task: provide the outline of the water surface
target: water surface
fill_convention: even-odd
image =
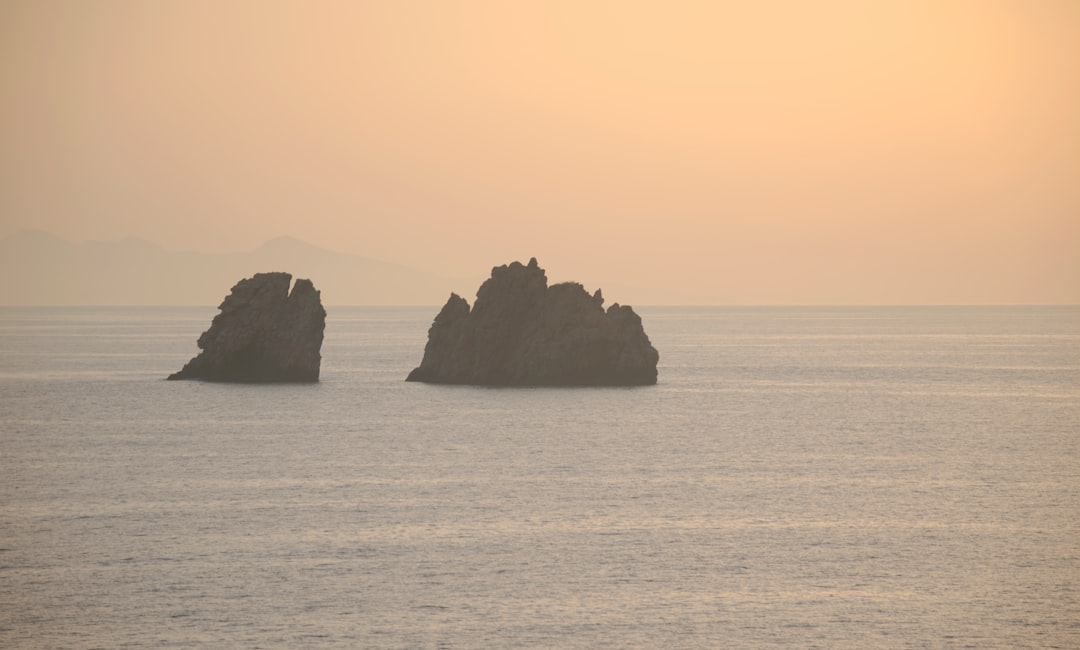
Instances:
[[[419,363],[434,308],[330,308],[318,385],[239,385],[163,381],[189,359],[216,310],[189,308],[0,309],[0,646],[13,648],[178,647],[868,647],[1080,647],[1080,308],[638,308],[661,356],[659,385],[633,388],[494,389],[405,383],[406,373]]]

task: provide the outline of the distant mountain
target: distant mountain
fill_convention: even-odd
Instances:
[[[430,273],[374,259],[329,251],[290,237],[275,238],[254,250],[240,253],[214,254],[171,251],[133,237],[117,241],[76,244],[40,231],[22,231],[0,241],[0,305],[218,305],[236,281],[262,271],[287,271],[295,277],[309,278],[321,292],[325,305],[440,305],[459,282]]]

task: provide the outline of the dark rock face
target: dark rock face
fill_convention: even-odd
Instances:
[[[453,293],[432,324],[422,363],[407,376],[407,381],[502,386],[553,385],[637,385],[656,384],[658,355],[644,331],[640,317],[629,307],[614,304],[605,311],[600,290],[591,297],[579,283],[562,283],[548,287],[546,274],[533,257],[527,266],[517,262],[494,268],[491,276],[479,289],[473,310],[464,299]]]
[[[198,379],[227,382],[318,382],[326,314],[317,291],[310,280],[298,279],[290,292],[291,275],[287,273],[261,273],[237,283],[219,307],[220,313],[215,316],[209,329],[200,336],[197,343],[202,352],[190,361],[178,372],[171,375],[167,379]]]

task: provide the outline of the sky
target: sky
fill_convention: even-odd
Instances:
[[[473,2],[393,0],[382,2],[102,1],[3,0],[0,17],[0,238],[33,227],[75,241],[142,238],[175,251],[246,251],[284,234],[322,247],[463,277],[536,255],[552,280],[624,285],[715,304],[947,304],[1080,303],[1080,3],[1071,0],[658,2]]]

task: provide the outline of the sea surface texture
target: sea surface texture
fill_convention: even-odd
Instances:
[[[634,388],[499,389],[405,383],[405,375],[420,362],[434,308],[338,308],[329,308],[320,384],[250,385],[164,381],[196,352],[195,341],[216,312],[211,308],[0,309],[0,648],[359,648],[1030,647],[1080,648],[1080,308],[636,308],[660,356],[658,385]]]

